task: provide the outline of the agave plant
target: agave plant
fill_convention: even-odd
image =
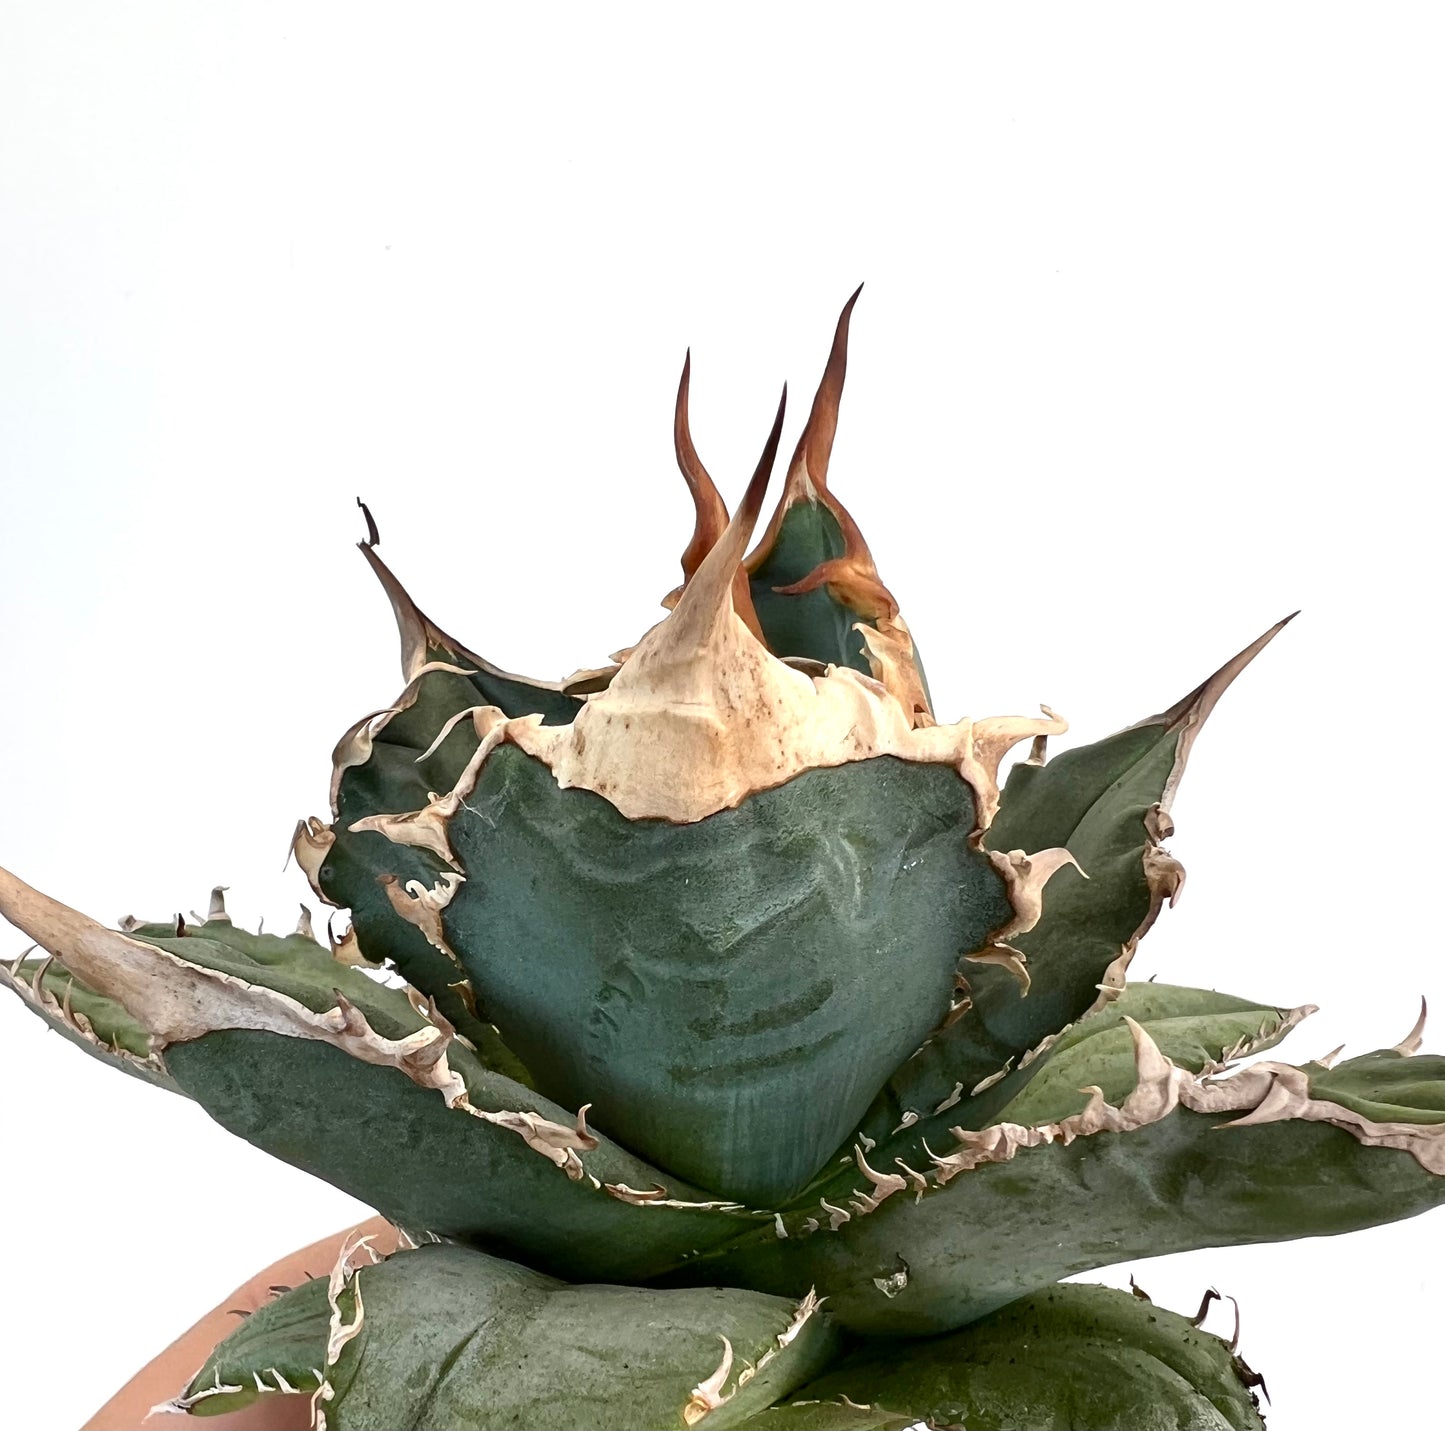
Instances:
[[[316,1427],[1025,1427],[1259,1427],[1256,1374],[1194,1319],[1163,1311],[1139,1296],[1060,1280],[1110,1263],[1184,1249],[1338,1233],[1413,1215],[1445,1200],[1445,1058],[1417,1055],[1424,1019],[1399,1045],[1339,1064],[1240,1061],[1277,1043],[1312,1009],[1126,978],[1138,943],[1184,880],[1167,840],[1171,803],[1202,722],[1282,622],[1164,712],[1048,760],[1056,715],[938,722],[908,625],[826,477],[845,371],[850,299],[776,509],[749,555],[781,433],[783,407],[732,517],[689,438],[687,365],[678,392],[674,438],[697,518],[667,616],[607,666],[550,684],[502,672],[424,617],[380,558],[371,517],[363,547],[400,625],[404,689],[344,733],[332,754],[331,819],[300,822],[293,850],[318,898],[351,914],[344,936],[250,934],[232,926],[218,890],[205,920],[104,926],[0,873],[0,910],[42,947],[2,976],[31,1009],[92,1056],[195,1101],[230,1131],[366,1201],[402,1230],[403,1249],[386,1258],[349,1243],[331,1275],[280,1294],[221,1344],[172,1405],[202,1415],[289,1393],[311,1397]],[[1000,782],[1005,754],[1030,742]]]

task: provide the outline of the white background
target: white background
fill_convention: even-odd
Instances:
[[[785,377],[794,385],[789,451],[844,298],[864,278],[833,476],[916,631],[944,715],[1060,709],[1084,741],[1166,706],[1283,613],[1305,613],[1231,692],[1199,744],[1175,811],[1189,891],[1146,944],[1133,972],[1324,1008],[1287,1047],[1301,1061],[1346,1039],[1355,1053],[1400,1039],[1427,991],[1445,1014],[1438,922],[1440,767],[1435,755],[1442,283],[1440,50],[1428,8],[1303,6],[935,8],[83,6],[35,0],[0,19],[0,671],[0,863],[97,917],[189,910],[225,881],[237,919],[289,924],[306,886],[280,866],[295,817],[323,811],[332,740],[399,687],[390,614],[357,553],[359,491],[377,513],[386,557],[437,621],[505,666],[551,677],[600,660],[654,621],[692,520],[671,456],[671,400],[685,345],[694,345],[693,432],[727,495],[741,490]],[[6,1220],[1,1355],[9,1425],[73,1428],[145,1359],[257,1266],[364,1213],[362,1208],[220,1132],[195,1108],[90,1064],[13,1005],[2,1011]],[[1339,1240],[1208,1252],[1133,1267],[1155,1299],[1187,1312],[1210,1283],[1244,1304],[1243,1353],[1270,1381],[1272,1429],[1432,1425],[1445,1213]]]

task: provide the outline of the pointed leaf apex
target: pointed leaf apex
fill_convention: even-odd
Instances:
[[[357,545],[380,582],[392,607],[400,636],[402,673],[408,685],[440,664],[471,676],[483,671],[487,676],[520,683],[540,693],[561,691],[561,684],[511,674],[492,664],[437,627],[416,605],[400,582],[370,544],[363,542]],[[355,736],[371,717],[352,728],[343,739]],[[373,715],[395,714],[399,706]],[[334,779],[339,779],[339,771],[333,770]]]
[[[709,474],[699,458],[691,436],[689,418],[690,348],[686,355],[677,393],[674,424],[675,457],[693,500],[695,509],[694,532],[682,556],[684,584],[691,579],[706,556],[727,528],[729,517],[726,506]]]
[[[775,463],[787,404],[787,384],[784,382],[773,425],[763,451],[739,508],[739,516],[743,518],[746,525],[746,533],[738,544],[740,557],[742,548],[750,536],[760,513],[767,486]]]
[[[852,310],[861,291],[861,284],[845,305],[837,324],[831,350],[807,420],[790,463],[785,486],[762,539],[746,563],[751,572],[764,562],[774,546],[788,509],[803,502],[822,500],[842,527],[848,560],[872,566],[867,547],[848,513],[828,492],[827,475],[846,372],[848,333]]]
[[[405,589],[386,564],[376,553],[371,542],[361,542],[359,547],[381,584],[393,609],[401,642],[401,663],[404,680],[410,682],[427,663],[429,646],[442,645],[458,652],[456,645],[438,631],[414,603]]]
[[[661,603],[667,610],[675,609],[684,591],[709,553],[717,544],[729,527],[729,513],[712,479],[701,462],[692,440],[689,420],[690,348],[686,355],[677,395],[674,429],[676,459],[694,501],[695,517],[693,534],[682,556],[683,584],[668,594]],[[745,573],[739,562],[732,586],[733,609],[760,642],[763,638]]]
[[[1168,710],[1142,724],[1156,722],[1177,726],[1202,726],[1223,694],[1242,672],[1300,612],[1296,611],[1277,622],[1253,642],[1228,661],[1197,688]]]
[[[864,653],[870,670],[923,725],[932,723],[932,713],[910,633],[902,620],[898,602],[880,578],[869,547],[851,513],[828,488],[828,471],[846,371],[849,324],[861,285],[841,313],[828,360],[806,424],[791,461],[784,489],[763,534],[744,564],[752,580],[764,582],[776,596],[795,597],[822,590],[857,621],[874,628],[876,635],[862,634]],[[794,509],[812,514],[803,526],[837,527],[827,538],[827,549],[836,551],[841,541],[842,553],[818,561],[808,570],[770,568],[784,538],[786,520]]]
[[[1204,682],[1166,711],[1138,722],[1130,730],[1157,724],[1180,732],[1174,765],[1164,786],[1159,803],[1162,811],[1169,811],[1197,735],[1224,693],[1242,672],[1300,612],[1296,611],[1279,621],[1222,666]]]
[[[785,385],[772,428],[757,466],[738,509],[710,550],[685,588],[672,617],[662,628],[680,640],[692,643],[701,631],[715,626],[735,604],[727,599],[738,587],[742,555],[758,517],[775,460],[786,404]]]
[[[784,501],[797,501],[827,487],[827,475],[846,375],[848,339],[852,313],[862,289],[861,283],[846,302],[838,319],[830,352],[809,416],[790,465]]]

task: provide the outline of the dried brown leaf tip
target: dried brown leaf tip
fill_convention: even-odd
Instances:
[[[677,394],[674,424],[674,440],[676,459],[693,501],[695,510],[694,531],[681,559],[683,584],[668,594],[661,603],[670,610],[675,608],[685,588],[727,529],[730,521],[726,505],[698,454],[691,435],[689,409],[691,358],[690,349],[685,359]],[[732,579],[732,609],[760,642],[766,642],[753,603],[746,572],[739,562]]]
[[[1137,723],[1135,728],[1155,724],[1180,732],[1174,763],[1163,789],[1158,808],[1167,817],[1198,733],[1230,685],[1299,613],[1295,611],[1274,625],[1255,641],[1241,651],[1195,689],[1166,711]]]
[[[677,463],[687,485],[695,506],[695,525],[693,535],[681,558],[684,584],[696,574],[697,569],[727,528],[729,517],[725,503],[697,453],[690,430],[689,405],[691,358],[690,349],[686,355],[677,393],[674,424],[674,442]],[[677,592],[667,603],[669,609],[676,604]]]
[[[897,604],[880,582],[865,540],[848,512],[828,488],[828,470],[835,437],[847,366],[848,337],[853,309],[862,290],[861,284],[846,304],[838,320],[830,353],[806,423],[790,463],[784,490],[765,531],[745,563],[750,573],[759,570],[773,553],[789,509],[813,501],[826,507],[841,529],[845,554],[780,591],[795,595],[825,585],[837,585],[857,598],[856,608],[870,616],[897,615]]]

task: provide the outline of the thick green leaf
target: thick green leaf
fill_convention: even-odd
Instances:
[[[222,1029],[165,1049],[166,1062],[179,1087],[237,1135],[353,1194],[401,1225],[511,1248],[571,1275],[630,1277],[656,1273],[695,1248],[713,1245],[749,1222],[740,1211],[638,1205],[609,1194],[603,1184],[664,1194],[689,1204],[710,1201],[707,1194],[670,1177],[601,1137],[569,1174],[515,1131],[447,1105],[440,1091],[420,1086],[396,1068],[367,1063],[326,1042],[248,1029]],[[208,923],[177,939],[147,935],[144,927],[131,935],[200,965],[288,995],[317,1013],[335,1009],[339,990],[382,1038],[402,1039],[427,1026],[402,991],[337,962],[311,940],[255,935]],[[460,1041],[446,1049],[450,1066],[464,1080],[470,1105],[481,1112],[534,1114],[561,1129],[572,1125],[574,1115],[486,1066]]]
[[[95,992],[53,960],[34,958],[0,967],[0,982],[13,989],[30,1009],[66,1039],[100,1062],[160,1087],[179,1092],[167,1072],[161,1055],[153,1051],[150,1035],[119,1003]]]
[[[1194,737],[1227,686],[1280,629],[1282,622],[1169,710],[1091,745],[1071,749],[1043,764],[1018,763],[1009,772],[998,812],[986,836],[987,849],[1000,852],[1067,847],[1083,871],[1064,868],[1048,884],[1040,923],[1012,941],[1027,957],[1031,980],[1027,993],[1007,969],[972,963],[963,966],[972,1002],[962,1017],[934,1037],[897,1071],[861,1126],[868,1136],[879,1142],[910,1113],[921,1117],[961,1086],[966,1095],[1085,1013],[1095,1003],[1107,970],[1145,934],[1176,877],[1171,862],[1158,863],[1157,838],[1169,830],[1167,812]],[[970,1127],[982,1126],[1033,1074],[1027,1069],[1009,1074],[984,1102],[960,1108],[953,1117]]]
[[[828,1210],[814,1208],[815,1230],[808,1234],[796,1212],[784,1216],[785,1239],[760,1230],[691,1264],[679,1275],[689,1281],[714,1279],[784,1294],[797,1287],[816,1286],[842,1325],[867,1332],[922,1335],[961,1326],[1016,1298],[1062,1278],[1131,1259],[1199,1248],[1337,1234],[1409,1217],[1445,1202],[1445,1181],[1400,1147],[1366,1145],[1344,1129],[1294,1117],[1244,1126],[1225,1126],[1241,1113],[1206,1114],[1181,1107],[1125,1132],[1103,1131],[1021,1147],[1003,1161],[985,1161],[940,1184],[930,1163],[927,1190],[915,1199],[912,1185],[891,1194],[870,1212],[839,1204],[839,1230],[830,1231]],[[1440,1091],[1432,1071],[1427,1089],[1413,1095],[1415,1107],[1434,1106]],[[1313,1083],[1326,1074],[1318,1064],[1301,1071]],[[1087,1063],[1088,1041],[1067,1051]],[[947,1157],[956,1145],[942,1139],[933,1151]]]
[[[587,1175],[575,1181],[512,1132],[446,1106],[437,1091],[421,1088],[393,1069],[366,1064],[325,1043],[234,1029],[170,1048],[167,1056],[176,1079],[219,1123],[256,1146],[343,1189],[402,1226],[465,1239],[519,1256],[566,1276],[626,1279],[656,1276],[697,1250],[715,1245],[757,1220],[722,1210],[635,1204],[620,1200],[590,1180],[647,1191],[662,1185],[672,1198],[697,1203],[708,1195],[661,1173],[605,1139],[581,1157]],[[488,1111],[529,1111],[561,1124],[569,1115],[543,1098],[476,1065],[458,1049],[450,1063],[466,1080],[472,1105]]]
[[[951,1336],[915,1343],[886,1342],[864,1348],[796,1394],[795,1399],[848,1397],[849,1401],[909,1412],[916,1420],[979,1431],[1153,1431],[1263,1431],[1264,1423],[1228,1344],[1194,1326],[1188,1319],[1124,1292],[1097,1286],[1063,1285],[1034,1294]]]
[[[469,1431],[505,1427],[548,1427],[549,1431],[672,1428],[705,1414],[708,1428],[732,1428],[817,1373],[836,1348],[825,1315],[814,1311],[799,1323],[796,1303],[736,1289],[658,1291],[622,1286],[569,1286],[484,1254],[456,1247],[429,1246],[356,1271],[336,1300],[345,1326],[360,1318],[360,1327],[327,1370],[334,1394],[326,1403],[327,1423],[341,1431],[392,1431],[408,1427]],[[694,1398],[725,1362],[730,1370],[714,1391],[715,1407]]]
[[[217,1346],[174,1404],[179,1408],[201,1417],[237,1410],[264,1395],[315,1391],[321,1382],[326,1355],[330,1311],[325,1278],[315,1278],[284,1292],[243,1319],[235,1331]]]
[[[544,1091],[562,1102],[595,1104],[597,1123],[629,1146],[723,1195],[766,1205],[796,1190],[824,1163],[901,1057],[917,1044],[948,1006],[960,950],[977,947],[1010,915],[1003,881],[968,838],[975,823],[972,789],[948,767],[881,758],[806,773],[692,825],[627,819],[604,798],[582,789],[561,790],[546,766],[505,744],[490,755],[473,792],[449,825],[449,837],[467,876],[443,912],[443,925],[490,1013]]]
[[[1150,983],[1130,985],[1114,1003],[1074,1025],[1043,1058],[1036,1076],[999,1114],[999,1119],[1031,1126],[1055,1122],[1081,1110],[1088,1100],[1084,1088],[1099,1087],[1107,1101],[1117,1105],[1136,1085],[1133,1042],[1123,1018],[1129,1017],[1142,1024],[1163,1054],[1177,1065],[1196,1073],[1225,1060],[1237,1047],[1252,1054],[1275,1046],[1296,1025],[1298,1012],[1204,990]]]
[[[585,1129],[578,1117],[483,1065],[469,1046],[413,1007],[411,991],[383,985],[301,937],[252,936],[218,920],[178,936],[108,930],[0,870],[4,910],[55,956],[72,959],[92,987],[121,995],[160,1044],[175,1083],[231,1131],[364,1199],[402,1225],[510,1247],[572,1274],[626,1278],[654,1275],[756,1220],[734,1204],[720,1204]]]
[[[1374,1122],[1445,1123],[1445,1055],[1402,1056],[1396,1049],[1368,1053],[1328,1069],[1319,1068],[1311,1074],[1310,1085],[1313,1097],[1339,1104]]]
[[[1128,1016],[1143,1025],[1164,1054],[1180,1067],[1198,1073],[1232,1058],[1274,1047],[1311,1009],[1287,1010],[1211,991],[1154,983],[1130,984],[1114,1001],[1075,1024],[1040,1056],[1021,1093],[996,1099],[993,1117],[1027,1125],[1055,1122],[1082,1109],[1088,1098],[1081,1090],[1094,1085],[1115,1105],[1134,1088],[1136,1079],[1133,1044],[1124,1019]],[[945,1107],[865,1150],[872,1166],[891,1171],[901,1163],[920,1168],[929,1166],[928,1147],[948,1145],[962,1109],[995,1097],[992,1093]],[[858,1169],[852,1155],[842,1155],[827,1172],[814,1179],[795,1205],[816,1207],[820,1198],[845,1207],[858,1184]]]

